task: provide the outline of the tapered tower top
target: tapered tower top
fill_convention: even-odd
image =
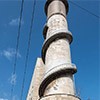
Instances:
[[[49,17],[55,14],[59,14],[57,13],[64,15],[66,17],[67,12],[68,14],[68,8],[69,8],[67,0],[46,0],[45,9],[44,7],[46,15]],[[60,1],[60,2],[59,3],[59,1]],[[62,8],[63,8],[63,9],[62,10]],[[50,9],[50,10],[49,11],[49,9]]]

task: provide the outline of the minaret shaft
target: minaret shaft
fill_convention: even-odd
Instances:
[[[46,52],[45,61],[45,76],[46,78],[48,73],[49,74],[53,72],[53,70],[57,70],[56,71],[61,70],[59,69],[64,67],[63,66],[67,65],[71,65],[71,58],[70,53],[69,40],[67,38],[63,38],[59,39],[59,38],[57,39],[50,44]],[[62,76],[64,77],[57,78],[59,79],[54,80],[46,87],[44,95],[54,94],[56,93],[73,94],[73,95],[75,94],[74,90],[74,86],[73,77],[72,75],[67,75],[67,72],[66,74]],[[51,18],[50,16],[47,22],[47,26],[49,27],[47,33],[46,37],[47,39],[58,33],[63,32],[69,32],[68,29],[68,27],[66,19],[63,15],[59,14],[54,14],[56,15],[52,15]],[[50,14],[48,16],[52,14],[52,12],[55,13],[57,8],[59,12],[61,8],[64,9],[64,10],[62,10],[64,14],[66,14],[65,11],[64,6],[63,2],[59,1],[56,1],[52,2],[48,8],[49,9],[48,11]],[[55,7],[54,5],[56,4],[57,6]],[[54,6],[53,8],[50,6]],[[52,10],[54,7],[54,11]],[[66,87],[65,85],[66,83]],[[61,7],[60,6],[61,4]],[[58,70],[57,69],[58,67]]]
[[[72,35],[70,31],[69,32],[66,18],[66,15],[68,11],[68,4],[66,0],[47,0],[45,7],[45,11],[47,16],[47,22],[45,28],[44,26],[44,30],[43,34],[45,39],[45,41],[43,45],[42,52],[42,58],[45,64],[45,72],[44,77],[39,89],[39,93],[41,100],[61,100],[65,100],[66,97],[66,100],[78,100],[80,99],[75,96],[75,89],[73,77],[73,74],[76,73],[77,70],[74,64],[72,64],[71,60],[70,47],[71,46],[69,46],[72,41]],[[64,99],[63,97],[64,95]],[[59,96],[59,99],[58,98]],[[49,99],[46,99],[47,98]]]
[[[47,16],[47,22],[45,26],[43,31],[43,35],[45,40],[42,49],[42,59],[39,60],[36,66],[35,71],[39,71],[40,72],[35,72],[33,79],[37,81],[39,83],[36,83],[33,81],[32,80],[27,100],[36,100],[34,99],[43,100],[80,100],[80,98],[76,96],[75,89],[74,79],[74,75],[77,71],[76,67],[73,63],[72,65],[70,49],[70,45],[73,39],[71,32],[68,30],[68,26],[66,18],[66,16],[68,12],[68,7],[69,9],[68,2],[65,0],[47,0],[45,6],[45,12]],[[34,90],[34,93],[36,90],[36,93],[32,94]],[[41,75],[40,77],[38,76]]]

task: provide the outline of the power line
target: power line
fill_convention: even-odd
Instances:
[[[31,20],[30,28],[29,35],[28,44],[26,56],[25,63],[24,74],[23,78],[21,91],[20,100],[22,100],[24,87],[25,83],[26,73],[27,66],[28,64],[28,60],[30,48],[31,40],[32,32],[33,22],[35,10],[36,2],[36,0],[34,0],[33,4],[33,8]]]
[[[69,2],[78,7],[92,15],[98,18],[100,18],[100,16],[97,15],[86,9],[75,3],[71,1],[69,1]]]
[[[15,56],[14,65],[13,73],[11,74],[15,75],[16,70],[16,66],[18,53],[19,41],[20,37],[20,33],[22,21],[22,16],[23,10],[24,0],[22,0],[21,3],[20,16],[19,21],[18,32],[17,37],[16,50]],[[12,83],[11,92],[11,100],[12,100],[12,97],[14,89],[14,82]]]

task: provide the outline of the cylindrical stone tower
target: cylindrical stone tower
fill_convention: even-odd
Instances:
[[[68,3],[66,0],[47,0],[45,6],[45,12],[47,16],[47,22],[44,28],[43,34],[45,41],[43,45],[42,52],[42,59],[45,65],[45,70],[44,77],[40,85],[39,92],[40,100],[81,100],[75,94],[75,89],[73,76],[77,71],[75,64],[72,64],[71,60],[70,49],[70,43],[72,42],[73,38],[71,33],[68,29],[68,27],[66,17],[69,8]]]

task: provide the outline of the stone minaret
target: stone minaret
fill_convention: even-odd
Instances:
[[[66,17],[69,8],[68,3],[66,0],[47,0],[45,6],[45,12],[47,16],[47,22],[45,25],[44,29],[43,34],[45,41],[42,48],[42,58],[38,59],[35,69],[33,77],[29,91],[27,98],[27,100],[79,100],[81,99],[74,94],[76,94],[75,92],[74,75],[77,71],[75,64],[72,64],[71,60],[70,49],[70,45],[73,39],[71,32],[68,29],[68,27]]]

